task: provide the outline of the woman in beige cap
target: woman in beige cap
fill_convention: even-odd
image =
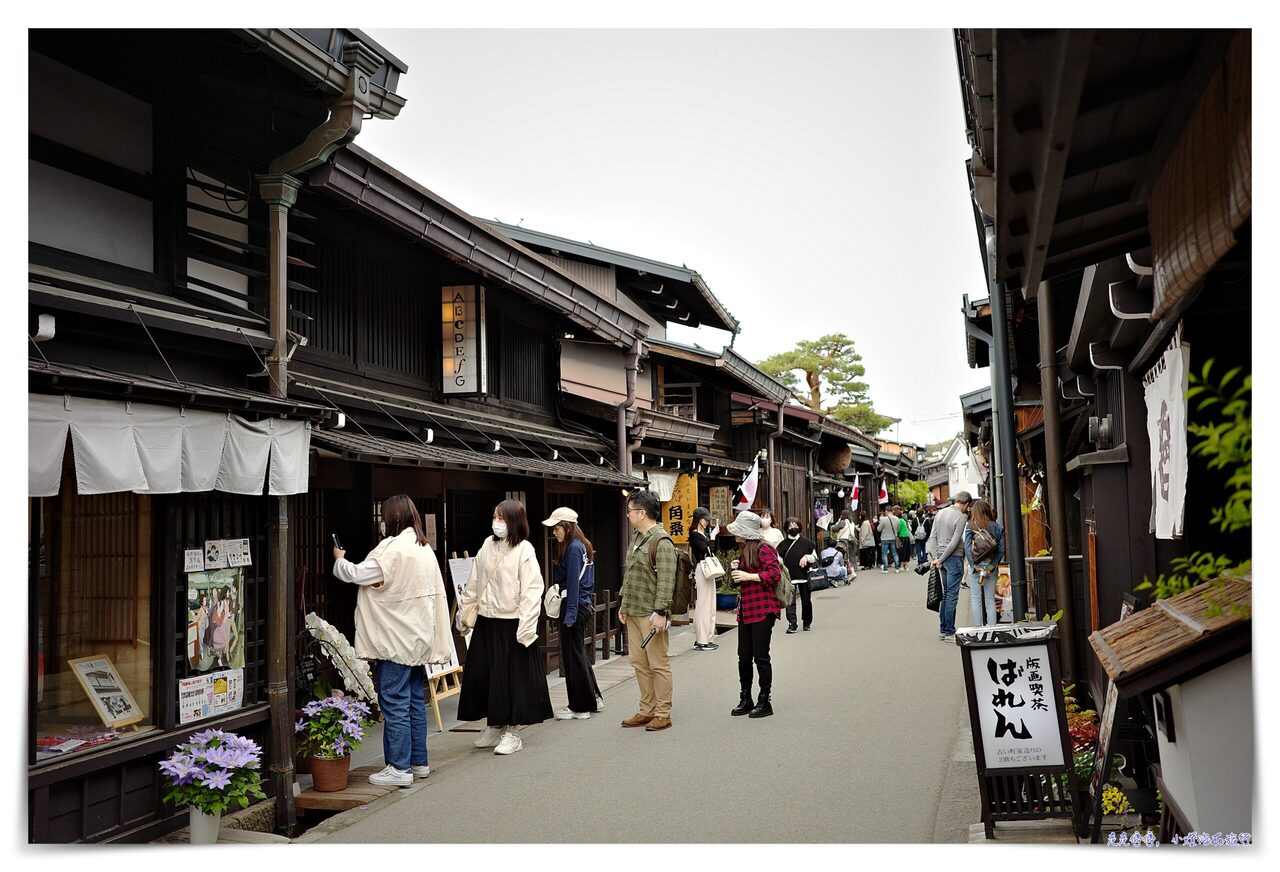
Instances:
[[[600,691],[586,652],[585,634],[593,617],[594,549],[578,525],[578,513],[566,507],[559,507],[542,524],[552,528],[557,544],[553,583],[559,586],[563,596],[559,621],[560,650],[569,705],[555,714],[558,720],[589,719],[592,713],[603,709]]]

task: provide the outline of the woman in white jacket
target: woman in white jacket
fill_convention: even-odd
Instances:
[[[458,602],[457,627],[463,633],[473,630],[466,663],[466,675],[459,701],[458,717],[464,721],[486,720],[487,727],[473,744],[478,748],[494,747],[496,754],[509,755],[523,748],[516,728],[554,717],[544,672],[535,645],[545,583],[534,548],[529,539],[529,523],[522,503],[507,499],[495,508],[492,521],[493,536],[486,539],[477,555],[470,579]],[[474,629],[467,623],[468,612],[478,604]]]
[[[383,517],[387,535],[360,565],[346,561],[344,550],[334,547],[334,576],[342,581],[359,585],[355,622],[355,653],[360,658],[377,662],[377,698],[385,721],[383,736],[385,769],[368,777],[371,783],[406,787],[429,774],[424,688],[426,663],[449,663],[453,651],[445,589],[437,560],[424,532],[420,515],[408,495],[395,495],[383,502]]]

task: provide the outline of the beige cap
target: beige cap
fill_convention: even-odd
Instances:
[[[578,513],[566,507],[559,507],[553,511],[550,517],[542,522],[546,527],[553,527],[557,524],[563,522],[569,522],[576,523],[578,519]]]

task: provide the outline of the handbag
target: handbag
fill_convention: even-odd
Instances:
[[[939,572],[936,568],[931,568],[929,572],[927,591],[926,607],[930,610],[937,612],[939,611],[942,598],[942,584]]]
[[[725,570],[721,562],[716,555],[710,554],[698,563],[697,567],[701,572],[703,577],[708,580],[715,580],[725,575]]]
[[[824,569],[816,566],[811,566],[807,572],[807,581],[811,593],[832,587],[831,581]]]
[[[495,577],[502,558],[498,558],[483,584],[477,591],[476,598],[463,609],[459,610],[456,621],[457,627],[460,633],[464,634],[469,632],[473,629],[478,618],[479,603],[490,581]]]
[[[566,593],[559,584],[553,584],[545,591],[543,603],[547,615],[554,619],[560,617],[562,605]],[[586,568],[591,565],[592,561],[584,560],[579,575],[579,583],[584,576]]]

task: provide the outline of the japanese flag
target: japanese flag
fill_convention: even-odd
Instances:
[[[885,480],[881,479],[878,498],[878,503],[883,504],[888,502],[889,500],[886,488]]]
[[[852,490],[851,503],[856,504],[858,503],[861,497],[861,492],[860,475],[855,475],[855,481]]]
[[[759,458],[757,457],[753,462],[750,472],[738,489],[741,498],[734,506],[735,510],[748,509],[754,501],[758,487],[759,470],[758,466]]]

